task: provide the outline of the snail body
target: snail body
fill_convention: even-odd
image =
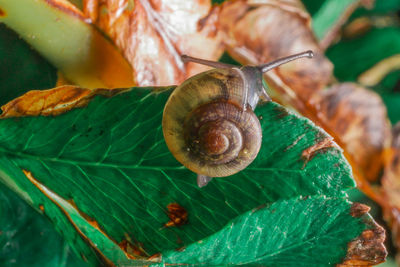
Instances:
[[[265,68],[274,64],[300,57],[312,55],[310,51],[285,58],[269,64],[258,66],[245,66],[241,67],[184,56],[183,59],[215,67],[217,68],[196,75],[185,81],[172,92],[164,108],[162,125],[164,137],[167,145],[174,157],[187,168],[198,174],[198,183],[200,187],[206,185],[212,177],[223,177],[232,175],[246,168],[256,157],[261,147],[262,131],[258,118],[253,112],[259,101],[260,97],[267,101],[270,100],[263,87],[262,80],[262,74]]]

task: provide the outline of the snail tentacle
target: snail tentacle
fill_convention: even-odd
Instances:
[[[197,58],[186,55],[182,55],[181,58],[183,62],[190,62],[197,63],[203,65],[209,66],[215,68],[230,68],[239,67],[234,65],[220,62],[216,61],[213,61]]]

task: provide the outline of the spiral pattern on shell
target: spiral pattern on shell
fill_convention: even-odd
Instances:
[[[247,167],[257,155],[261,145],[261,127],[257,117],[250,108],[243,109],[243,81],[238,69],[215,69],[195,76],[178,86],[171,95],[164,109],[163,122],[163,132],[168,147],[177,160],[193,172],[212,177],[222,177],[231,175]]]

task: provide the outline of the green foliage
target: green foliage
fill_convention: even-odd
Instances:
[[[44,266],[52,267],[55,266],[81,266],[82,264],[71,251],[69,247],[59,234],[55,232],[52,225],[45,217],[41,216],[30,207],[22,200],[2,184],[0,184],[0,260],[1,266]]]
[[[313,12],[312,17],[313,21],[312,23],[314,32],[316,37],[321,40],[327,33],[337,22],[350,6],[359,1],[359,0],[327,0],[322,2],[317,11]],[[316,8],[316,4],[311,7]]]
[[[400,121],[400,111],[399,107],[400,103],[400,94],[398,91],[397,93],[389,94],[383,94],[382,96],[388,110],[388,114],[389,118],[393,125]]]
[[[346,247],[346,241],[352,238],[352,231],[357,232],[366,227],[349,215],[349,210],[351,205],[343,199],[318,197],[312,198],[281,200],[269,205],[257,208],[238,217],[231,223],[215,234],[200,243],[196,243],[187,247],[183,252],[177,251],[171,251],[164,254],[163,263],[185,263],[189,262],[198,266],[248,265],[265,266],[325,266],[338,262],[338,254],[345,255],[345,250],[337,249]]]
[[[355,11],[351,17],[351,19],[352,19],[363,16],[367,16],[384,15],[396,13],[400,8],[400,0],[383,0],[385,1],[379,0],[375,0],[374,3],[374,7],[371,9],[361,8]]]
[[[0,69],[0,105],[2,105],[21,95],[29,90],[38,89],[44,89],[51,88],[55,85],[57,77],[56,69],[52,66],[41,56],[35,51],[30,48],[29,45],[19,38],[18,35],[4,25],[0,23],[0,56],[1,60]]]
[[[363,36],[349,40],[344,40],[333,46],[327,51],[327,55],[334,64],[335,66],[334,72],[336,77],[342,81],[356,81],[358,76],[382,60],[395,54],[400,53],[400,29],[397,27],[386,27],[388,28],[377,29],[373,29]],[[349,61],[351,64],[351,69],[349,66]]]

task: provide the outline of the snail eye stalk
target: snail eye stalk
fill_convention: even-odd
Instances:
[[[296,60],[300,58],[312,58],[314,55],[312,51],[310,50],[303,52],[289,56],[281,58],[271,62],[257,66],[263,73],[268,71],[281,65]]]
[[[183,62],[190,62],[197,63],[203,65],[209,66],[215,68],[238,68],[239,66],[224,63],[220,62],[207,60],[193,57],[186,55],[182,55],[181,58]]]

